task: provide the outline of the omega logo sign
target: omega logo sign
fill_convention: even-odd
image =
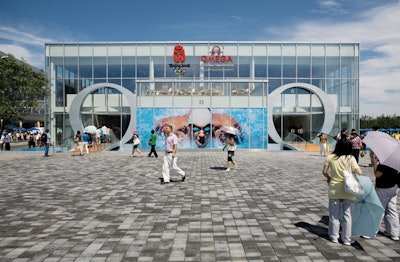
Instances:
[[[209,56],[201,56],[200,60],[205,63],[211,63],[209,62],[220,63],[233,62],[232,57],[230,56],[225,56],[223,53],[223,52],[219,46],[213,46],[211,50],[211,55]]]

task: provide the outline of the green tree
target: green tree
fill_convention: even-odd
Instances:
[[[374,117],[363,115],[360,119],[360,128],[371,128],[375,127],[380,128],[400,128],[400,116],[393,115],[391,116],[387,115],[383,115],[373,118]]]
[[[50,95],[50,90],[46,86],[48,82],[43,71],[36,69],[25,62],[16,59],[13,55],[9,54],[9,55],[0,57],[0,116],[4,125],[1,128],[8,124],[12,124],[20,120],[25,114],[25,109],[34,108],[39,108],[39,101]]]

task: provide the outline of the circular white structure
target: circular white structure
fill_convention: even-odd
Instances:
[[[299,88],[307,90],[315,94],[321,100],[324,110],[324,121],[320,132],[329,133],[332,129],[334,125],[335,117],[335,109],[333,104],[331,100],[326,93],[319,88],[313,85],[305,83],[291,83],[279,87],[268,95],[268,129],[268,133],[272,140],[273,140],[280,145],[283,141],[278,133],[274,124],[273,117],[273,112],[274,102],[279,100],[279,96],[285,91],[292,88]]]
[[[126,97],[130,106],[130,114],[131,116],[129,125],[127,130],[124,135],[120,141],[120,147],[129,141],[133,137],[133,132],[136,128],[136,95],[127,89],[119,85],[111,83],[98,83],[85,88],[80,92],[77,95],[72,102],[70,108],[69,112],[71,127],[75,134],[79,130],[83,130],[84,128],[82,121],[81,108],[83,103],[87,96],[98,89],[107,87],[118,90],[123,95]]]

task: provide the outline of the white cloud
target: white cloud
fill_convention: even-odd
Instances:
[[[285,30],[281,28],[267,28],[266,31],[278,37],[285,38],[289,41],[320,42],[359,42],[361,49],[360,76],[360,115],[367,115],[378,116],[383,114],[387,115],[400,114],[400,86],[399,82],[400,76],[400,62],[399,58],[400,48],[400,34],[397,27],[400,23],[400,3],[392,4],[374,8],[358,14],[354,12],[352,21],[331,21],[333,19],[300,21],[295,27],[290,30]],[[335,1],[325,1],[326,5],[335,6]],[[288,37],[287,32],[293,32]]]
[[[0,44],[0,51],[4,52],[5,53],[11,54],[16,58],[20,60],[23,60],[29,64],[39,69],[44,69],[44,51],[32,52],[32,49],[28,49],[24,47],[20,46],[16,44]]]
[[[6,53],[13,54],[17,59],[21,59],[25,61],[31,65],[40,69],[44,69],[44,43],[55,41],[49,38],[40,37],[32,30],[27,27],[22,27],[22,29],[17,26],[15,28],[7,26],[0,26],[0,50]],[[30,33],[26,32],[30,30]]]
[[[0,38],[26,45],[42,46],[44,43],[53,41],[53,39],[47,38],[41,38],[34,34],[25,32],[24,30],[20,30],[16,28],[8,27],[4,26],[0,26]]]

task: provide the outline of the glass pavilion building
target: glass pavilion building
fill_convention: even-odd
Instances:
[[[161,127],[166,123],[171,124],[179,139],[179,147],[188,149],[221,148],[227,133],[235,133],[239,148],[260,149],[281,149],[294,136],[304,140],[317,142],[316,136],[319,131],[335,136],[342,128],[359,128],[359,43],[307,43],[230,41],[232,42],[191,41],[161,42],[49,43],[45,45],[46,71],[52,93],[46,107],[46,124],[53,136],[57,133],[59,143],[70,140],[74,133],[90,125],[98,127],[106,126],[110,128],[116,142],[115,146],[122,150],[129,147],[133,131],[137,130],[145,148],[152,128],[161,137]],[[163,139],[159,139],[158,147],[162,147]]]

